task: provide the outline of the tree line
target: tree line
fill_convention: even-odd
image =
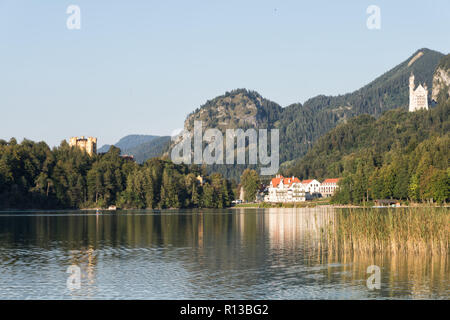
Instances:
[[[218,174],[205,175],[205,169],[195,166],[177,165],[168,160],[157,158],[151,159],[141,165],[120,156],[120,149],[113,147],[107,153],[90,156],[78,148],[70,147],[65,140],[60,146],[52,149],[44,142],[35,142],[25,139],[20,144],[13,137],[10,141],[0,140],[0,209],[46,209],[107,207],[113,205],[123,208],[187,208],[192,207],[221,208],[230,206],[234,196],[232,183]]]

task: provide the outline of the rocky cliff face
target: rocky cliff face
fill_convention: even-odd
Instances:
[[[450,96],[450,67],[444,63],[441,63],[437,68],[434,74],[433,79],[432,95],[432,99],[436,101],[438,100],[438,97],[441,91],[445,90],[444,93],[446,90],[447,97]],[[449,55],[448,55],[442,60],[446,59],[449,60]]]
[[[269,128],[273,126],[273,122],[277,120],[282,109],[279,105],[262,97],[256,92],[243,89],[234,90],[207,102],[207,103],[188,116],[184,125],[185,130],[190,131],[193,127],[194,121],[202,121],[203,128],[217,128],[221,130],[237,128]]]

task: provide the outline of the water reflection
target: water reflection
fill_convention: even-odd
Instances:
[[[184,211],[140,211],[96,214],[79,212],[0,214],[0,299],[32,298],[45,299],[99,298],[174,299],[247,299],[270,298],[274,299],[357,298],[450,298],[448,255],[414,254],[354,254],[339,250],[329,250],[321,236],[329,226],[337,223],[335,210],[330,208],[314,209],[253,209]],[[366,268],[374,263],[382,268],[382,290],[369,291],[366,286]],[[67,267],[74,264],[80,266],[82,272],[81,289],[72,291],[66,288]]]

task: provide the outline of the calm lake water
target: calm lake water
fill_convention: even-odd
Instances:
[[[427,256],[412,254],[395,255],[389,254],[360,255],[344,254],[329,254],[317,240],[320,230],[334,220],[335,208],[315,209],[260,209],[133,211],[104,212],[100,214],[78,211],[44,212],[0,212],[0,299],[258,299],[450,299],[450,276],[448,255]],[[367,268],[372,264],[381,268],[381,290],[369,290],[366,284]],[[81,274],[80,289],[67,288],[68,269],[72,265],[80,266]]]

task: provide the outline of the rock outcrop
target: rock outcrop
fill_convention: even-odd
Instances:
[[[448,55],[441,60],[443,60],[438,66],[434,74],[433,78],[432,99],[437,102],[439,94],[442,90],[446,90],[447,96],[450,96],[450,55]]]

